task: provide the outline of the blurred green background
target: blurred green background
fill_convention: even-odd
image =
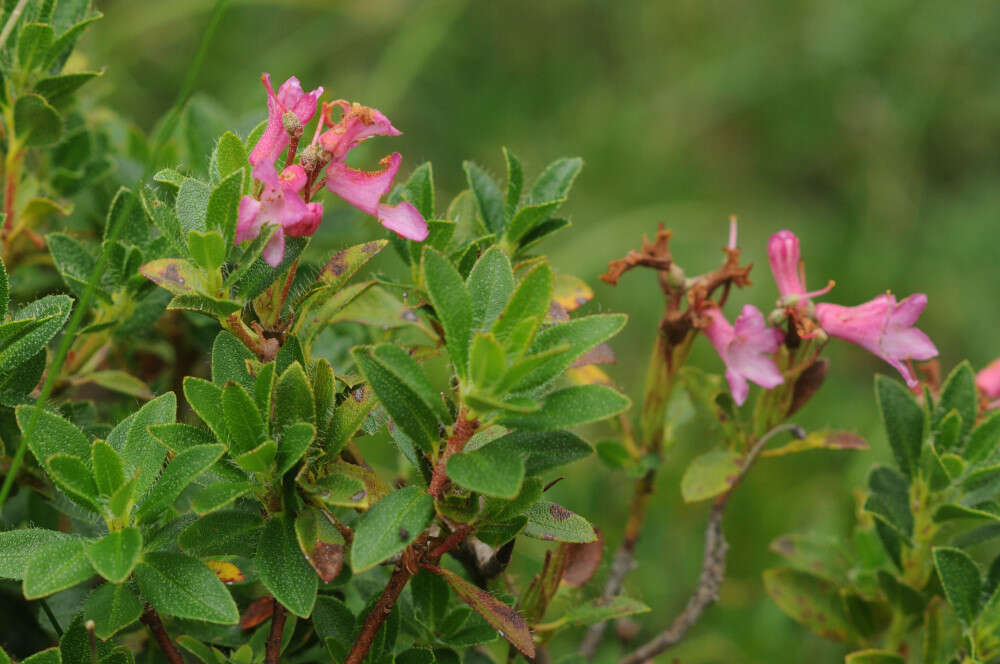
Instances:
[[[776,296],[766,265],[766,237],[783,227],[800,235],[812,288],[837,280],[828,301],[854,305],[884,291],[928,293],[930,303],[919,324],[937,342],[945,369],[967,356],[979,367],[1000,352],[1000,244],[1000,152],[1000,6],[990,0],[950,3],[898,0],[859,3],[813,0],[727,2],[680,0],[667,2],[395,0],[351,1],[232,2],[198,84],[200,109],[244,132],[266,116],[260,72],[270,71],[276,85],[294,73],[307,89],[325,85],[328,98],[346,97],[381,109],[405,135],[371,142],[368,165],[393,149],[404,153],[404,174],[427,159],[435,164],[440,209],[464,187],[461,162],[471,158],[502,176],[501,144],[519,154],[530,176],[555,157],[581,155],[587,163],[566,208],[575,226],[544,246],[557,267],[585,278],[598,292],[594,308],[629,312],[632,322],[614,343],[620,362],[609,371],[637,396],[652,331],[662,309],[652,274],[630,273],[616,290],[597,281],[608,260],[623,254],[662,221],[675,230],[674,255],[690,274],[715,266],[725,240],[728,214],[739,215],[743,255],[757,263],[753,287],[732,299],[730,315],[747,301],[767,310]],[[841,662],[844,650],[799,628],[766,599],[759,574],[779,561],[766,547],[774,537],[789,531],[845,533],[852,522],[852,494],[873,462],[888,457],[871,394],[872,374],[889,368],[860,350],[834,343],[827,352],[833,363],[827,385],[801,415],[801,424],[855,429],[873,442],[871,453],[812,453],[762,462],[738,493],[726,520],[731,565],[721,598],[681,646],[658,659],[691,663]],[[118,1],[97,2],[106,16],[86,38],[85,53],[106,74],[91,92],[144,130],[152,128],[173,101],[212,5],[208,0]],[[642,619],[644,637],[665,626],[683,606],[699,572],[706,505],[683,505],[677,483],[686,461],[713,441],[693,436],[670,452],[627,590],[655,608]],[[617,545],[632,482],[592,461],[577,465],[555,490],[561,501],[600,524],[611,547]],[[328,217],[314,245],[325,251],[379,231],[374,223],[327,199]],[[703,368],[721,369],[707,342],[700,341],[694,360]],[[538,564],[541,547],[521,550],[524,570]],[[600,654],[612,662],[619,649],[611,638]],[[567,639],[553,649],[557,658],[575,645]]]

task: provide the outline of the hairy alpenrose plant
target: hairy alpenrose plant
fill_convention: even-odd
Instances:
[[[469,161],[464,166],[468,187],[445,205],[438,202],[430,163],[419,165],[401,182],[402,155],[393,152],[372,172],[346,165],[350,151],[368,138],[400,134],[383,113],[356,102],[323,101],[323,87],[306,92],[294,76],[275,89],[265,73],[266,119],[244,135],[234,130],[206,138],[188,96],[222,11],[218,4],[179,101],[148,140],[109,110],[76,103],[78,88],[96,73],[62,71],[77,36],[98,17],[84,0],[4,2],[1,26],[4,213],[0,301],[0,608],[27,621],[24,630],[0,622],[0,662],[123,664],[130,662],[420,664],[550,661],[567,642],[581,642],[573,658],[616,657],[628,664],[648,661],[682,641],[716,599],[726,572],[725,514],[745,476],[764,460],[813,449],[864,450],[868,443],[847,429],[806,431],[790,419],[816,396],[830,367],[822,352],[834,338],[856,344],[889,363],[909,386],[879,376],[875,389],[896,466],[875,468],[859,497],[855,532],[842,538],[789,535],[771,545],[788,563],[765,574],[766,589],[778,607],[819,635],[846,642],[853,664],[1000,662],[1000,562],[981,567],[995,547],[1000,517],[1000,370],[959,365],[943,383],[912,365],[938,355],[933,342],[914,326],[928,299],[884,294],[854,308],[826,302],[833,285],[807,292],[799,240],[790,230],[777,231],[766,248],[778,295],[769,312],[734,298],[751,280],[733,219],[718,268],[693,276],[673,256],[668,229],[611,265],[601,279],[612,285],[640,266],[654,271],[665,309],[651,336],[649,369],[636,409],[600,365],[614,362],[613,339],[628,322],[622,313],[585,313],[594,290],[538,253],[540,243],[571,223],[558,215],[583,164],[579,158],[559,158],[529,182],[516,155],[505,149],[506,183]],[[607,623],[653,610],[622,592],[636,561],[648,505],[680,426],[696,427],[705,447],[687,463],[678,491],[689,504],[709,502],[699,578],[662,577],[692,589],[684,609],[668,622],[656,606],[638,643],[602,642]],[[583,486],[588,477],[563,468],[595,453],[604,467],[635,483],[622,538],[605,564],[600,530],[548,492],[559,479]],[[389,230],[331,253],[310,244],[334,198],[315,200],[324,189]],[[720,360],[703,369],[689,362],[696,342],[713,347]],[[546,548],[541,561],[515,560],[529,539]],[[399,262],[370,263],[392,244]]]

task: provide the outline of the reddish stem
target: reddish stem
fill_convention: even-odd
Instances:
[[[403,552],[402,558],[395,568],[389,581],[377,603],[366,617],[361,630],[351,650],[343,664],[361,664],[368,653],[376,635],[390,613],[409,580],[419,568],[416,546],[423,543],[424,538],[421,537]]]
[[[440,498],[443,493],[448,481],[446,466],[448,459],[454,454],[461,452],[478,427],[478,421],[467,418],[467,409],[463,407],[460,411],[451,435],[439,460],[434,469],[428,492],[433,498]]]
[[[277,601],[274,601],[271,627],[269,633],[266,644],[266,664],[278,664],[281,650],[283,631],[287,616],[287,609]]]
[[[171,640],[159,616],[152,607],[148,607],[139,620],[149,628],[157,642],[170,664],[184,664],[183,658]]]

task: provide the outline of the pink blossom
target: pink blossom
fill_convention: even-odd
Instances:
[[[343,115],[339,122],[318,137],[324,151],[332,157],[326,171],[326,188],[360,210],[375,217],[386,227],[403,237],[417,241],[425,240],[429,232],[426,222],[415,206],[407,202],[391,205],[380,203],[381,198],[389,191],[402,160],[400,153],[394,153],[381,161],[382,169],[370,172],[349,167],[345,161],[350,150],[372,136],[395,136],[401,134],[380,111],[356,103],[352,104],[342,100],[333,103],[342,109]]]
[[[274,170],[274,163],[289,144],[290,138],[286,123],[285,114],[292,113],[301,127],[310,121],[315,113],[318,100],[324,90],[320,86],[308,94],[304,92],[298,79],[292,76],[283,83],[276,94],[273,89],[269,73],[265,73],[260,77],[267,91],[268,121],[264,132],[249,156],[249,161],[254,167],[253,176],[263,182],[267,181],[268,175],[264,170]]]
[[[985,368],[980,371],[976,377],[976,386],[982,395],[988,403],[986,407],[991,409],[1000,408],[1000,357]]]
[[[320,203],[305,203],[299,195],[307,183],[307,176],[300,165],[291,165],[284,169],[280,175],[271,176],[264,174],[267,179],[259,200],[245,195],[241,200],[238,214],[235,240],[237,244],[256,238],[267,223],[278,227],[262,251],[262,255],[267,264],[277,267],[284,257],[285,235],[297,237],[312,235],[317,229],[322,217],[323,209]]]
[[[799,241],[796,235],[788,230],[781,230],[771,236],[768,247],[770,265],[783,305],[808,305],[811,297],[822,295],[832,289],[834,283],[830,282],[824,289],[812,292],[807,292],[804,283]]]
[[[749,388],[747,380],[751,381],[767,389],[771,389],[784,382],[782,375],[769,354],[776,352],[784,335],[778,330],[767,326],[763,314],[754,306],[746,304],[734,325],[730,325],[718,308],[707,309],[704,314],[710,321],[703,330],[727,367],[725,374],[737,406],[742,405],[747,397]]]
[[[884,360],[896,369],[912,389],[918,382],[912,370],[904,361],[911,360],[925,361],[936,356],[938,351],[927,335],[913,326],[927,302],[926,294],[913,294],[898,303],[892,294],[883,294],[866,303],[852,307],[823,303],[816,305],[816,317],[823,330],[831,336],[845,340],[858,345]]]

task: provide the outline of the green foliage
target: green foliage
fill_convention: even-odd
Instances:
[[[357,574],[402,551],[417,538],[431,520],[434,508],[432,498],[418,487],[405,487],[392,493],[378,502],[364,514],[356,529],[351,551],[351,566]]]
[[[235,603],[223,584],[208,567],[196,559],[183,554],[166,551],[145,553],[135,568],[135,577],[139,588],[146,599],[156,610],[165,615],[212,623],[233,624],[238,621],[239,616]]]

